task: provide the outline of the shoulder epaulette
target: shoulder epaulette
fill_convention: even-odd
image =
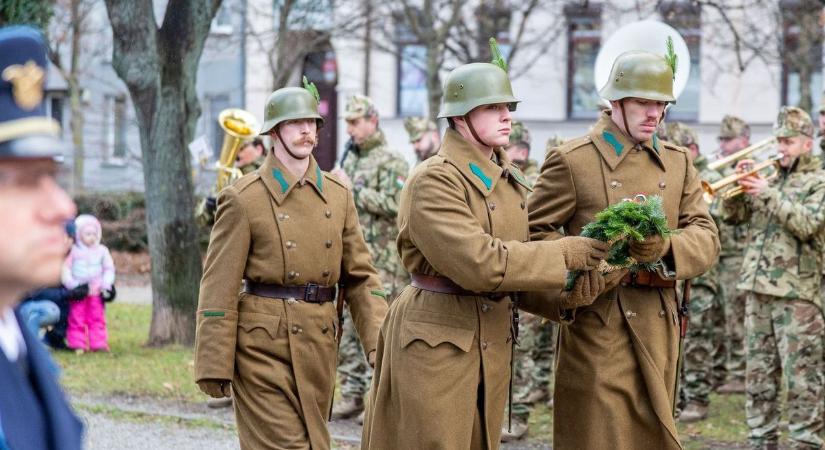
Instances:
[[[323,171],[322,172],[322,173],[325,179],[328,180],[334,184],[339,186],[346,190],[348,189],[346,185],[340,180],[336,177],[330,173]]]
[[[557,151],[561,152],[562,154],[566,154],[575,150],[583,147],[591,143],[593,141],[589,135],[585,135],[580,137],[572,139],[566,142],[557,148]]]
[[[687,149],[681,146],[679,146],[671,142],[661,140],[659,141],[662,145],[662,146],[669,150],[677,151],[683,153],[688,153]]]
[[[254,171],[244,175],[233,183],[230,185],[234,188],[240,193],[253,183],[253,182],[261,178],[258,170]]]

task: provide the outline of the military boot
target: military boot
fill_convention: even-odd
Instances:
[[[708,411],[708,407],[695,402],[690,402],[681,413],[679,416],[679,422],[684,423],[691,423],[701,421],[707,418]]]
[[[717,388],[716,392],[720,394],[740,394],[745,393],[745,382],[738,380],[732,380],[734,381],[729,381],[722,385]]]
[[[513,416],[512,419],[511,430],[507,431],[507,425],[503,426],[500,441],[503,443],[511,442],[523,439],[528,435],[528,423],[526,418]]]
[[[358,415],[364,410],[364,403],[362,397],[346,397],[333,407],[332,414],[332,419],[348,419]]]

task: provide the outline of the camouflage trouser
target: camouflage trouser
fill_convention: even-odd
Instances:
[[[744,330],[746,293],[735,288],[738,281],[743,258],[739,256],[720,258],[719,267],[719,284],[722,291],[722,304],[724,308],[726,325],[727,369],[729,381],[744,381],[745,373],[745,334]]]
[[[684,344],[684,353],[682,379],[682,388],[685,401],[698,403],[707,406],[709,402],[709,397],[713,384],[714,364],[719,347],[719,341],[724,340],[724,335],[719,333],[716,326],[717,319],[724,317],[721,303],[717,294],[707,286],[697,285],[692,287],[690,303],[690,312],[688,329]]]
[[[344,312],[344,323],[338,358],[338,373],[341,379],[341,384],[340,388],[342,397],[349,398],[353,397],[362,398],[369,389],[372,377],[372,370],[368,363],[348,309]],[[378,273],[387,294],[387,300],[393,300],[406,284],[404,277],[400,277],[390,272],[377,268]]]
[[[549,391],[555,350],[554,344],[556,331],[556,326],[551,322],[544,322],[542,318],[522,312],[520,315],[519,338],[520,345],[516,346],[514,356],[513,402],[512,409],[513,415],[527,420],[534,404],[527,401],[528,396],[533,392],[541,389]]]
[[[747,423],[750,429],[749,440],[756,447],[765,443],[777,441],[781,401],[779,397],[781,379],[783,375],[787,394],[788,429],[794,448],[820,448],[823,444],[822,433],[825,408],[825,321],[819,308],[810,302],[799,300],[789,300],[762,294],[749,293],[747,297],[746,325],[747,337],[747,390],[746,413]]]

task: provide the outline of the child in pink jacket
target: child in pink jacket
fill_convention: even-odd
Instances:
[[[65,288],[72,289],[83,284],[88,284],[89,290],[88,296],[81,300],[71,302],[68,319],[67,338],[68,347],[80,353],[84,351],[109,351],[102,293],[112,290],[115,277],[115,271],[113,261],[108,249],[100,243],[102,231],[100,222],[93,215],[83,214],[75,218],[76,238],[63,268],[62,281]]]

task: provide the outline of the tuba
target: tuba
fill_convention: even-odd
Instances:
[[[240,170],[235,167],[235,162],[239,149],[244,142],[255,137],[259,126],[256,119],[250,112],[241,109],[231,108],[223,110],[219,115],[218,121],[225,134],[219,159],[216,163],[217,175],[215,192],[219,192],[230,183],[241,176]]]

